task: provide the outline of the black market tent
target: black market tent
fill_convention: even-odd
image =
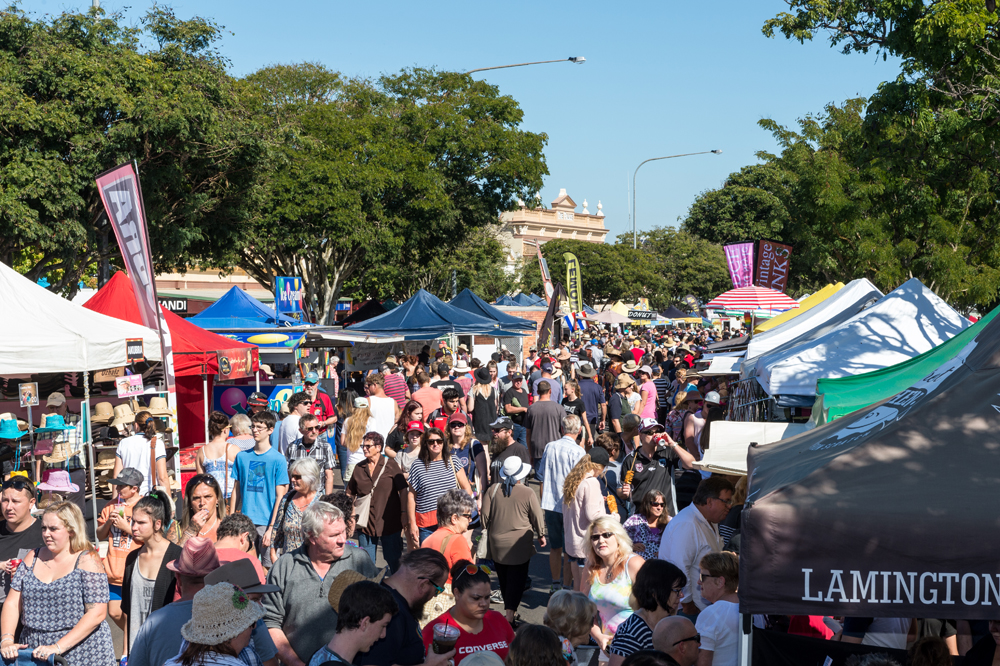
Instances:
[[[510,315],[494,307],[487,303],[467,287],[448,303],[471,313],[495,320],[505,331],[532,331],[536,329],[535,322]]]
[[[696,318],[700,318],[699,315],[686,313],[674,306],[671,306],[659,314],[662,319],[677,319]]]
[[[1000,491],[1000,318],[992,320],[959,354],[904,391],[881,402],[777,444],[750,448],[748,463],[750,485],[742,519],[740,612],[875,617],[944,617],[958,619],[1000,619],[1000,561],[994,532],[1000,525],[995,499]]]
[[[501,329],[497,321],[473,314],[457,307],[445,303],[422,288],[412,297],[395,309],[363,322],[354,325],[345,330],[378,335],[400,335],[410,340],[428,340],[451,334],[475,334],[494,335]]]
[[[382,304],[375,300],[368,300],[346,318],[340,322],[342,326],[347,327],[360,322],[366,321],[382,314],[388,311]]]
[[[708,344],[705,348],[706,353],[718,353],[744,350],[749,342],[749,336],[741,336]]]

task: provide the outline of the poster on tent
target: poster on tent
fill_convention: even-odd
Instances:
[[[249,414],[248,397],[257,389],[253,384],[237,386],[227,385],[214,385],[212,391],[212,410],[223,412],[228,418],[238,414]],[[262,385],[259,390],[268,396],[270,410],[276,414],[280,412],[283,405],[294,392],[294,387],[290,384],[279,384],[277,385]]]
[[[365,371],[379,368],[389,354],[399,351],[400,346],[406,355],[418,355],[423,347],[431,343],[429,340],[425,341],[416,340],[393,343],[357,343],[346,349],[345,360],[345,367],[347,371]]]
[[[298,277],[275,277],[275,307],[278,314],[291,314],[300,315],[304,313],[303,300],[303,290],[302,279]]]
[[[252,377],[259,367],[256,349],[241,349],[221,350],[217,351],[218,372],[217,381],[225,381]]]
[[[752,286],[754,270],[754,242],[749,242],[727,245],[723,247],[733,286],[739,288]]]
[[[762,239],[758,244],[756,266],[756,274],[755,285],[775,290],[784,293],[788,282],[792,246]]]

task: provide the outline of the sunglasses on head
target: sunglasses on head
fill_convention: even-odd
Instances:
[[[463,569],[462,574],[466,574],[471,576],[476,574],[479,571],[481,571],[488,576],[492,574],[492,570],[488,567],[484,565],[479,565],[479,566],[470,564]]]
[[[33,483],[29,480],[19,476],[11,478],[4,482],[0,488],[0,491],[5,490],[9,488],[13,488],[17,490],[27,490],[34,493],[35,488]]]

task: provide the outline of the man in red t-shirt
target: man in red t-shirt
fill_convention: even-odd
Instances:
[[[309,408],[309,412],[318,418],[318,424],[321,428],[321,440],[326,442],[326,429],[336,423],[337,419],[334,407],[329,395],[320,391],[318,386],[319,378],[317,372],[308,372],[304,379],[304,391],[312,401]]]

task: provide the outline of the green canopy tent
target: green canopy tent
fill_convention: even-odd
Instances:
[[[899,393],[930,374],[943,364],[951,360],[993,320],[1000,311],[999,306],[975,324],[961,332],[951,339],[909,360],[875,371],[853,376],[838,378],[822,378],[817,380],[817,396],[813,409],[813,420],[816,425],[821,425],[861,409]]]

